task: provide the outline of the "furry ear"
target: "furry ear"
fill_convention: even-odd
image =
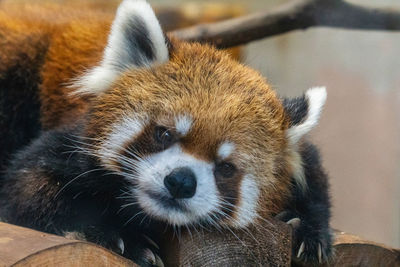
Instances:
[[[290,126],[287,132],[287,136],[291,143],[295,144],[306,134],[314,127],[317,125],[321,112],[326,100],[327,94],[325,87],[316,87],[310,89],[301,97],[290,99],[284,99],[283,104],[284,108],[290,119]]]
[[[106,90],[117,77],[120,74],[130,68],[148,68],[154,65],[161,64],[169,60],[169,54],[165,37],[160,25],[150,5],[144,0],[124,0],[119,7],[108,38],[108,42],[100,65],[90,70],[73,84],[78,88],[77,93],[90,94],[98,94]]]

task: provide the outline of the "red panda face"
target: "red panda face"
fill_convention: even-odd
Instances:
[[[104,166],[122,174],[132,183],[131,193],[142,208],[150,215],[176,225],[189,224],[205,220],[209,222],[225,220],[232,224],[246,224],[255,219],[262,184],[271,183],[271,187],[279,182],[273,175],[279,167],[275,162],[285,149],[286,143],[284,132],[286,126],[281,104],[265,82],[257,73],[235,62],[222,53],[208,47],[198,45],[176,44],[175,51],[171,51],[171,58],[169,62],[151,69],[131,70],[122,75],[109,90],[98,96],[94,104],[90,124],[90,132],[94,133],[92,137],[100,138],[98,154]]]
[[[282,208],[290,190],[290,176],[298,174],[301,181],[301,163],[297,162],[295,146],[300,137],[314,124],[321,108],[317,107],[314,116],[306,111],[315,106],[309,97],[303,102],[305,109],[302,118],[294,122],[280,101],[263,78],[256,72],[232,60],[224,53],[204,45],[182,43],[173,39],[168,52],[163,34],[149,6],[143,1],[133,1],[125,0],[120,7],[109,38],[109,42],[101,65],[88,72],[78,83],[78,92],[96,94],[88,121],[87,134],[95,143],[93,153],[105,168],[120,174],[131,184],[129,191],[132,198],[148,215],[175,225],[192,225],[200,222],[241,227],[253,223],[260,214],[272,215]]]

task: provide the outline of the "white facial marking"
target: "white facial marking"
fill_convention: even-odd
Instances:
[[[235,145],[233,143],[229,142],[224,142],[219,148],[217,153],[219,158],[220,157],[223,160],[229,157],[233,152],[235,148]]]
[[[186,134],[190,131],[193,121],[190,115],[182,115],[175,118],[175,127],[177,132],[183,136],[188,135]]]
[[[244,227],[255,221],[257,214],[257,210],[259,194],[259,187],[252,175],[245,175],[242,180],[240,188],[240,199],[236,214],[236,219],[234,223],[234,227]]]
[[[292,144],[296,144],[300,139],[314,127],[317,125],[322,109],[326,101],[327,96],[326,87],[316,87],[308,90],[305,95],[308,101],[308,113],[306,119],[300,124],[293,126],[288,129],[287,135]]]
[[[108,37],[108,42],[104,52],[103,58],[99,66],[87,71],[83,76],[73,82],[72,87],[78,88],[74,93],[83,94],[87,93],[94,94],[98,94],[106,90],[122,72],[130,68],[147,67],[164,63],[169,60],[169,54],[165,38],[160,25],[150,5],[145,0],[124,0],[120,5],[118,9]],[[135,36],[127,36],[126,28],[133,28],[143,26],[142,32],[147,34],[154,57],[150,58],[139,49],[131,51],[136,48],[131,46],[128,38],[135,38]],[[140,19],[141,25],[136,24],[132,25],[138,21],[133,19]],[[135,54],[135,60],[132,59],[132,54]],[[138,42],[143,42],[143,40],[134,40]]]
[[[128,142],[141,133],[145,126],[148,122],[148,119],[144,118],[136,118],[128,116],[124,116],[122,120],[116,123],[113,127],[113,129],[106,140],[102,145],[98,152],[104,165],[109,168],[114,169],[112,162],[116,160],[124,146]]]
[[[132,193],[137,196],[139,204],[148,214],[174,225],[184,225],[197,222],[208,214],[218,209],[218,192],[213,173],[214,164],[199,160],[188,154],[184,153],[179,145],[175,145],[163,151],[149,156],[140,161],[136,164],[137,175],[131,178],[138,182],[138,186],[132,188]],[[164,184],[164,178],[175,169],[182,167],[186,167],[191,169],[195,175],[197,180],[197,186],[195,195],[191,198],[181,199],[177,200],[185,209],[184,211],[166,207],[158,200],[150,196],[149,192],[170,198],[170,194]]]

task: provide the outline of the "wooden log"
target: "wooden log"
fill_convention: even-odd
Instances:
[[[335,242],[334,246],[335,252],[334,264],[328,266],[336,266],[338,267],[347,266],[400,266],[400,250],[391,248],[382,244],[364,240],[357,236],[339,231],[335,231]]]
[[[196,267],[219,266],[289,266],[291,258],[291,228],[279,221],[266,222],[257,228],[251,227],[247,230],[229,230],[223,229],[210,231],[200,228],[196,231],[192,230],[189,234],[187,231],[179,234],[167,234],[161,248],[163,258],[166,266]]]
[[[248,231],[196,232],[190,234],[186,233],[182,233],[179,244],[175,238],[167,237],[167,247],[161,250],[168,253],[162,255],[167,266],[188,266],[195,267],[218,266],[308,266],[295,262],[291,262],[291,230],[286,224],[274,221],[269,224],[263,225],[263,232],[256,229],[250,229],[251,235]],[[364,240],[357,236],[349,234],[339,231],[335,231],[334,256],[329,263],[321,266],[338,267],[363,266],[367,267],[386,266],[400,266],[400,251],[378,243]],[[170,240],[173,240],[172,245]]]
[[[56,266],[59,267],[67,267],[74,266],[78,267],[97,266],[122,266],[137,266],[136,264],[124,258],[97,245],[85,242],[72,240],[61,237],[40,232],[25,228],[3,223],[0,223],[0,267],[12,266],[19,267],[25,266],[36,267]]]
[[[257,229],[252,228],[248,231],[232,230],[209,231],[200,228],[196,231],[179,233],[179,243],[177,235],[167,231],[161,245],[162,257],[166,266],[187,266],[191,267],[220,266],[291,266],[291,229],[284,223],[273,221]],[[132,262],[105,249],[94,244],[80,241],[76,241],[0,222],[0,267],[13,266],[55,266],[59,267],[68,266],[84,267],[91,266],[137,266]],[[400,266],[400,251],[374,242],[364,240],[359,237],[336,230],[334,247],[335,257],[327,266],[372,266]]]

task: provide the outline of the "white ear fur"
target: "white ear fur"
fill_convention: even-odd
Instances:
[[[315,87],[310,89],[305,93],[305,97],[308,103],[308,109],[307,114],[304,120],[298,124],[292,126],[287,130],[287,135],[291,143],[295,144],[306,134],[314,127],[317,125],[321,112],[326,101],[327,96],[326,87]]]
[[[130,68],[149,67],[163,63],[169,60],[169,55],[164,34],[158,21],[150,5],[144,0],[124,0],[119,7],[108,38],[108,42],[100,65],[88,71],[80,78],[73,83],[73,87],[78,88],[75,93],[90,94],[97,94],[105,91],[122,72]]]

